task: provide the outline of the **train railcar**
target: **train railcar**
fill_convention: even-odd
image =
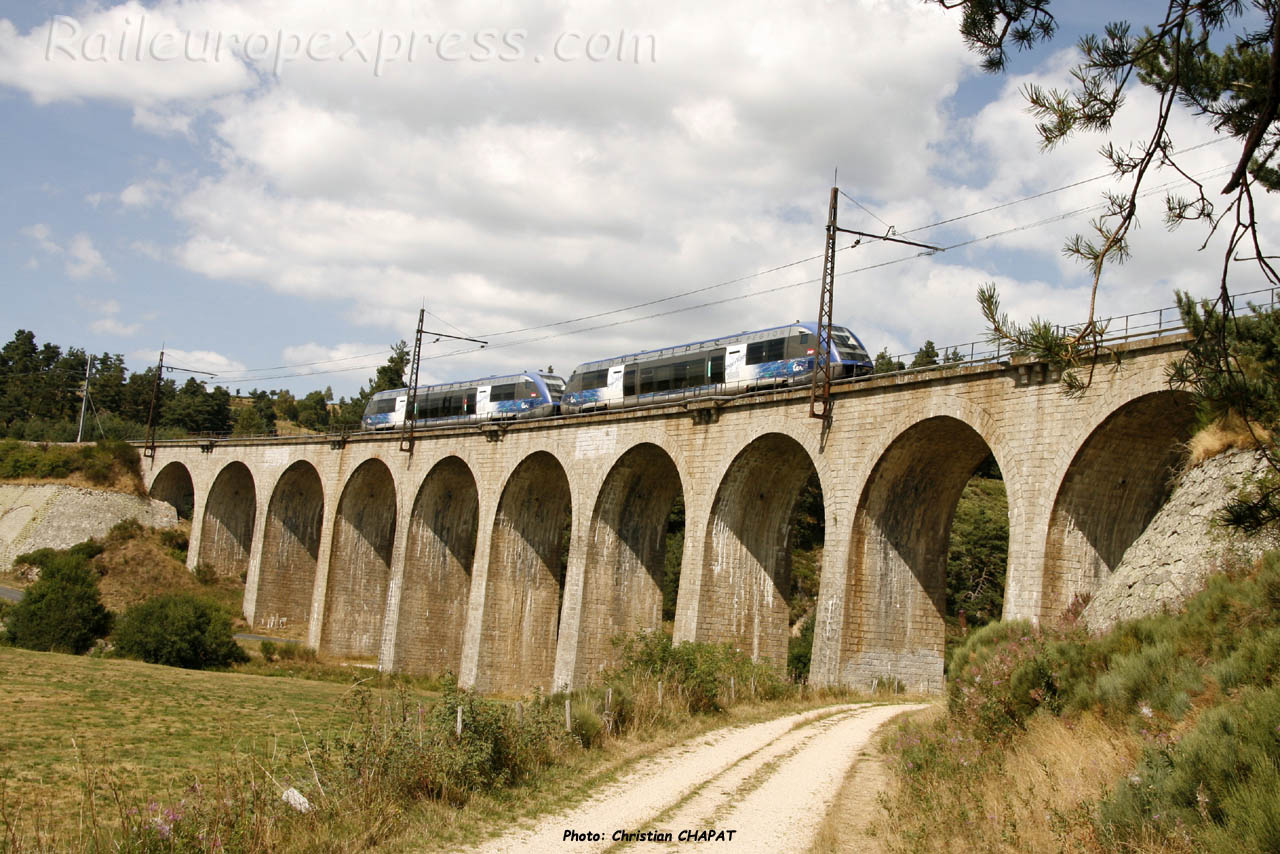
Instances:
[[[556,413],[566,384],[561,377],[543,372],[532,371],[527,373],[488,377],[480,379],[418,387],[416,397],[416,413],[413,419],[416,424],[424,424],[468,420],[491,420],[552,415]],[[361,422],[364,430],[390,429],[404,426],[409,398],[409,388],[376,392],[369,400]]]
[[[782,326],[580,364],[570,376],[560,407],[566,413],[614,407],[640,405],[674,397],[746,391],[756,388],[796,383],[810,379],[814,368],[815,352],[819,339],[817,322],[799,322]],[[833,377],[849,377],[872,372],[872,362],[862,342],[847,328],[833,326],[829,346]]]

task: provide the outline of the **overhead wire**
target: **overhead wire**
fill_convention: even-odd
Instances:
[[[813,284],[821,280],[814,278],[683,307],[547,335],[500,343],[491,343],[484,347],[469,347],[421,357],[421,361],[430,361],[485,350],[502,349],[664,317]],[[522,333],[562,327],[646,308],[740,283],[818,260],[823,255],[813,255],[731,279],[622,307],[560,320],[502,331],[483,333],[479,336],[491,340]],[[240,382],[338,374],[367,370],[381,366],[381,362],[358,365],[342,369],[254,376],[248,374],[269,370],[288,369],[336,363],[380,355],[383,351],[365,355],[255,369],[244,369],[240,374],[222,378],[225,382]],[[1113,176],[1105,173],[971,212],[948,218],[897,233],[910,234],[942,226],[1038,199]],[[943,251],[955,249],[1102,209],[1106,203],[1102,202],[943,247]],[[934,251],[923,251],[888,261],[867,265],[838,273],[840,277],[876,269],[934,254]],[[839,192],[887,228],[893,228],[846,192]],[[1224,139],[1214,139],[1177,151],[1182,154],[1220,143]],[[1140,195],[1145,197],[1187,181],[1167,182]],[[452,323],[424,309],[426,313],[457,330],[463,331]],[[1197,176],[1207,177],[1226,168],[1221,166]],[[856,247],[851,245],[836,250],[842,252]]]
[[[819,283],[820,277],[803,280],[664,311],[571,330],[480,347],[461,348],[438,354],[421,356],[423,362],[449,358],[476,352],[504,349],[538,343],[548,340],[611,328],[636,322],[670,316]],[[1105,208],[1106,201],[1093,204],[941,247],[942,251],[961,248],[1060,221]],[[837,273],[836,277],[844,277],[896,265],[936,254],[935,250],[925,250],[896,258],[857,267]],[[337,371],[279,375],[260,379],[274,379],[334,373],[342,373],[379,367],[381,363]],[[1172,181],[1143,192],[1140,196],[1145,198],[1186,182]],[[1230,170],[1230,166],[1220,166],[1197,175],[1200,179]],[[616,312],[608,312],[595,315],[597,317]]]

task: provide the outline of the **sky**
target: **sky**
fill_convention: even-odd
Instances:
[[[580,362],[816,317],[828,196],[834,179],[842,190],[840,225],[954,248],[932,254],[872,240],[838,253],[835,316],[874,352],[910,353],[928,339],[943,348],[984,337],[976,289],[994,281],[1014,319],[1083,320],[1092,277],[1061,248],[1089,219],[1111,182],[1097,149],[1109,140],[1126,145],[1147,136],[1156,105],[1150,94],[1135,89],[1108,136],[1084,135],[1043,153],[1021,91],[1026,83],[1067,86],[1077,38],[1106,20],[1108,5],[1086,0],[1061,5],[1057,39],[1016,59],[1005,76],[984,75],[958,35],[958,16],[917,0],[806,2],[337,2],[237,0],[72,3],[0,1],[0,335],[28,328],[42,341],[125,355],[131,370],[145,369],[164,347],[167,364],[217,374],[207,380],[246,393],[253,388],[355,393],[399,339],[411,339],[422,307],[428,331],[484,340],[486,347],[432,335],[423,340],[422,383],[551,367],[565,377]],[[1099,295],[1099,313],[1117,315],[1172,306],[1175,288],[1204,297],[1216,292],[1222,249],[1192,225],[1171,233],[1162,226],[1163,197],[1145,198],[1131,262],[1107,271]],[[1185,154],[1184,167],[1217,190],[1238,151],[1222,141]],[[1217,139],[1204,122],[1179,114],[1170,128],[1177,149]],[[1144,2],[1124,6],[1135,22],[1154,18],[1165,4]],[[1276,226],[1276,203],[1261,199],[1263,230]],[[1243,269],[1235,289],[1263,286]],[[1184,181],[1162,171],[1152,186]]]

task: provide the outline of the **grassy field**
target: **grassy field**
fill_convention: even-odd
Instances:
[[[275,756],[279,763],[272,772],[278,777],[307,773],[300,732],[313,744],[349,725],[349,715],[340,702],[350,686],[248,675],[181,670],[138,662],[35,652],[0,646],[0,721],[0,779],[6,780],[5,800],[28,811],[47,807],[53,815],[74,816],[80,804],[86,774],[92,773],[99,787],[106,787],[105,773],[115,777],[119,788],[138,798],[160,800],[232,762],[247,761],[248,755]]]

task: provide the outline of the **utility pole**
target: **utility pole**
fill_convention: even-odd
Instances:
[[[437,343],[443,338],[476,343],[483,347],[487,346],[487,341],[474,338],[424,330],[423,325],[426,312],[424,307],[420,309],[418,325],[416,330],[408,399],[399,450],[412,454],[414,446],[413,422],[416,421],[416,403],[418,387],[421,344],[423,334],[436,336],[431,343]]]
[[[91,353],[88,357],[84,385],[77,437],[77,444],[82,441],[84,423],[89,395],[89,384],[94,360],[94,356]]]
[[[412,455],[414,448],[414,423],[416,419],[416,405],[419,374],[420,355],[425,314],[425,306],[420,311],[416,332],[411,367],[408,398],[404,418],[400,442],[400,450]]]
[[[837,222],[839,187],[832,186],[830,196],[828,222],[826,228],[826,245],[818,317],[818,345],[815,350],[814,368],[810,399],[810,417],[824,421],[824,430],[829,425],[832,415],[831,383],[832,377],[831,352],[836,242],[837,233],[853,234],[859,238],[852,246],[860,245],[863,238],[906,245],[926,250],[931,254],[943,250],[939,247],[895,237],[893,226],[889,227],[885,234],[879,235],[840,227]]]
[[[835,248],[837,229],[838,187],[832,186],[830,194],[828,222],[826,228],[826,241],[818,316],[818,335],[815,350],[813,376],[810,399],[810,417],[830,422],[832,403],[830,394],[831,378],[831,332],[833,312]]]
[[[155,419],[156,409],[164,368],[164,353],[162,345],[157,366],[147,425],[146,443],[144,447],[144,457],[155,458]]]

